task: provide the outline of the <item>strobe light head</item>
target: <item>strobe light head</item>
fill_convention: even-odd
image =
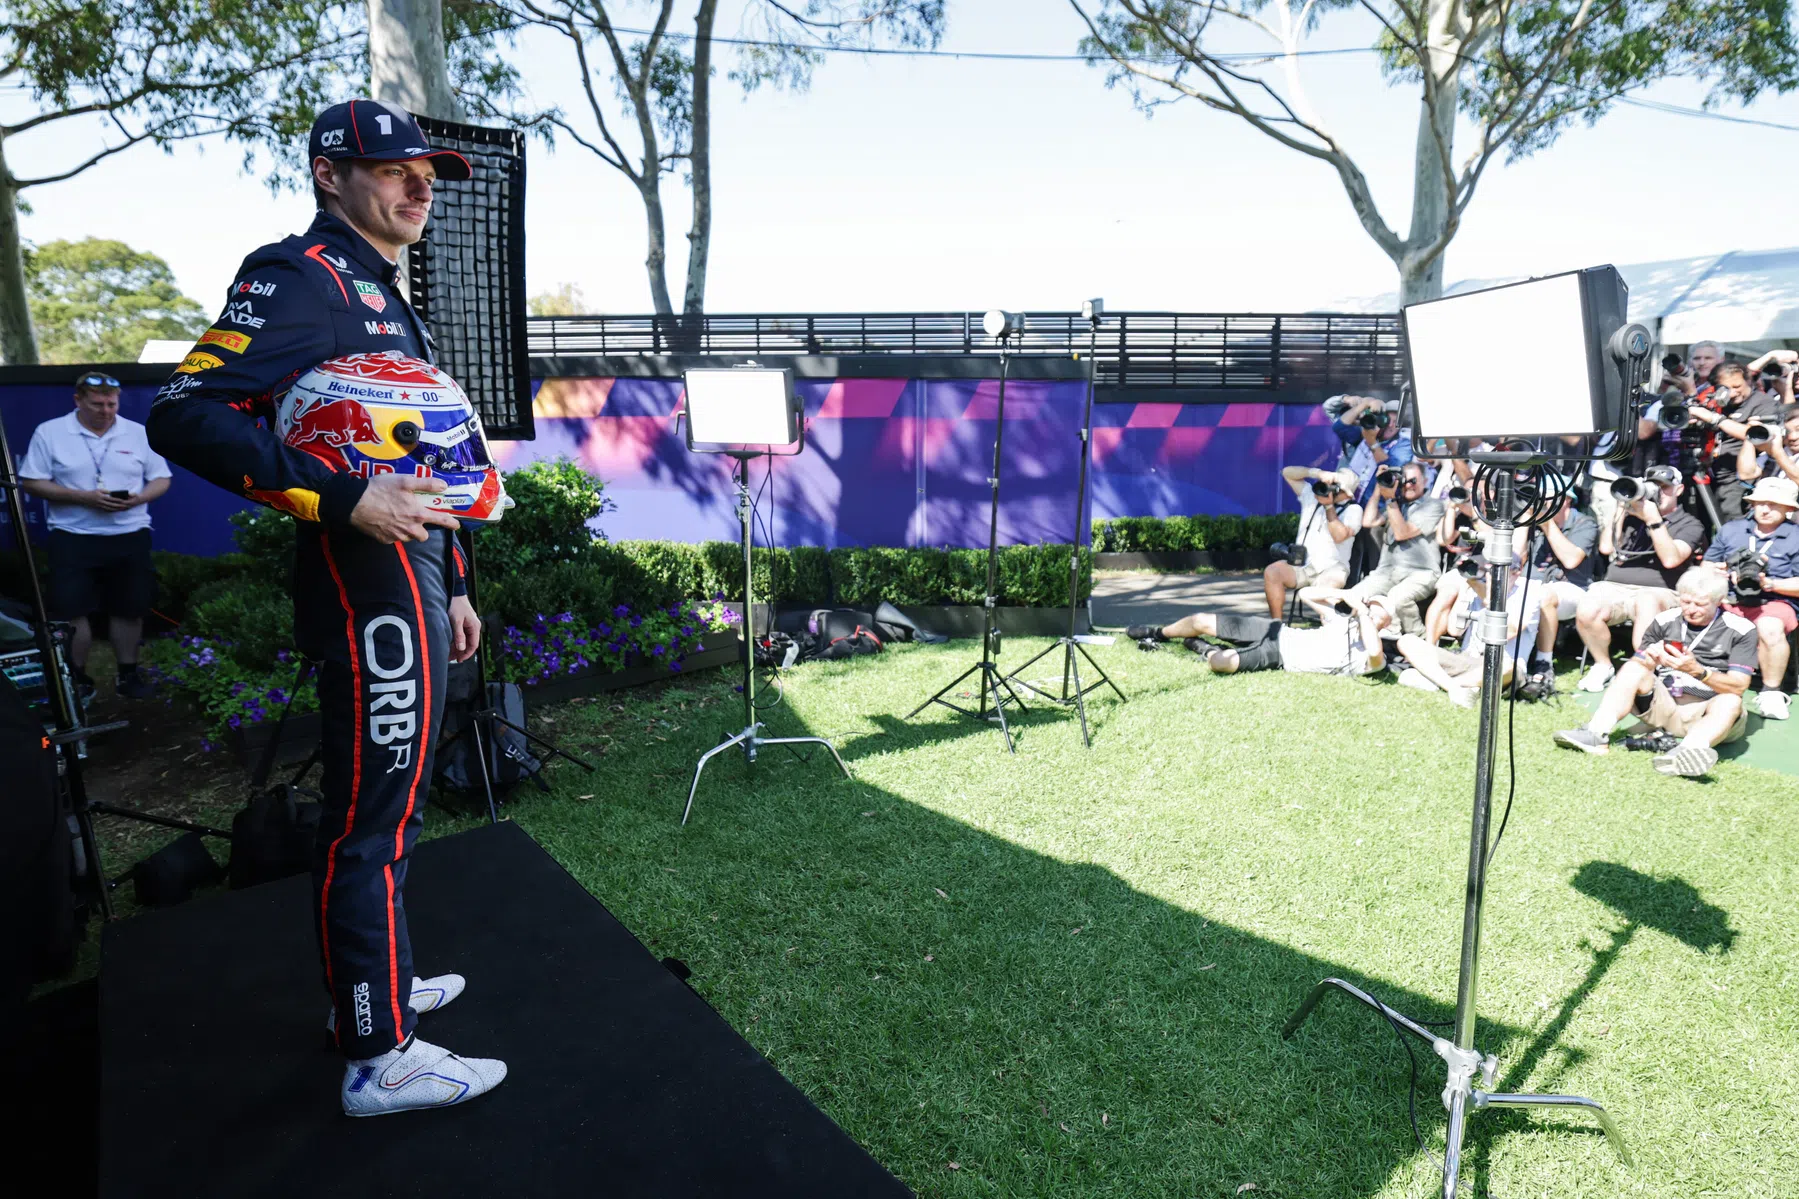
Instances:
[[[1022,315],[998,309],[988,310],[981,322],[985,333],[991,338],[997,340],[1005,340],[1017,335],[1023,331],[1024,319]]]
[[[1082,318],[1091,322],[1097,322],[1104,314],[1104,300],[1099,298],[1084,300],[1081,306],[1081,314]]]

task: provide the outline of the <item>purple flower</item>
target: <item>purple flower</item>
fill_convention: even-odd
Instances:
[[[633,629],[635,629],[641,626],[644,618],[640,615],[631,617],[630,624]]]
[[[694,633],[694,627],[690,624],[683,626],[681,631],[683,636],[687,636],[691,637]]]
[[[606,623],[601,623],[597,629],[598,634],[603,637],[611,635],[612,631],[611,625]]]
[[[236,696],[241,695],[243,691],[247,688],[247,684],[242,682],[235,683],[231,690],[231,695]]]
[[[627,605],[619,604],[613,610],[613,614],[615,618],[622,619],[629,615],[630,610]]]
[[[240,716],[234,715],[227,719],[226,724],[234,730],[240,728],[242,722]]]
[[[652,652],[655,656],[660,656],[664,654],[665,648],[663,645],[659,644],[653,647]]]
[[[669,667],[671,671],[679,672],[683,669],[682,662],[678,659],[670,662]]]

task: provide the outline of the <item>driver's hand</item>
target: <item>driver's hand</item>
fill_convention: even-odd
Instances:
[[[448,486],[438,478],[423,478],[398,472],[378,475],[371,480],[350,516],[351,525],[381,543],[428,540],[432,528],[437,527],[453,530],[459,528],[459,522],[453,515],[428,507],[424,495],[446,492]]]

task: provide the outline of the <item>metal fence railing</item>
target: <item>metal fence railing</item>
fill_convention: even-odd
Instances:
[[[1097,338],[1098,380],[1101,386],[1152,389],[1396,389],[1404,376],[1401,326],[1396,314],[1211,314],[1123,312],[1102,317]],[[527,323],[532,357],[626,356],[679,354],[872,355],[989,355],[996,349],[982,330],[980,313],[938,313],[706,315],[700,318],[645,316],[533,317]],[[1025,313],[1024,332],[1013,348],[1020,355],[1086,354],[1090,326],[1077,312]]]

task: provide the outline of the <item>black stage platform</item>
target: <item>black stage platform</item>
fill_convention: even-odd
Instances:
[[[324,999],[310,924],[310,883],[298,877],[127,919],[105,930],[101,978],[101,1196],[540,1195],[794,1197],[906,1196],[910,1193],[818,1110],[515,825],[504,823],[425,843],[416,852],[407,887],[408,917],[421,974],[457,970],[469,984],[456,1003],[419,1021],[424,1038],[472,1054],[506,1059],[509,1077],[494,1093],[456,1108],[350,1121],[338,1109],[341,1062],[323,1046]]]

